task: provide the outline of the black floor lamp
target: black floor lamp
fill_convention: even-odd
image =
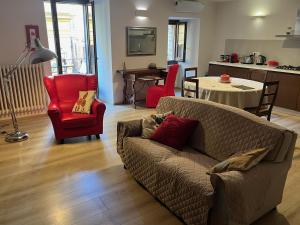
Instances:
[[[15,111],[12,99],[12,94],[9,90],[9,84],[14,73],[17,69],[24,61],[29,55],[29,60],[30,64],[36,64],[46,62],[51,60],[58,57],[57,56],[54,52],[53,52],[42,45],[39,39],[36,38],[34,41],[36,47],[32,50],[30,46],[27,46],[16,61],[14,66],[3,76],[4,79],[5,95],[10,112],[14,129],[14,132],[7,134],[5,138],[5,141],[10,142],[17,142],[27,140],[29,136],[26,132],[23,132],[19,130],[18,123],[16,118]]]

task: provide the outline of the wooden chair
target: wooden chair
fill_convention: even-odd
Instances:
[[[250,108],[245,108],[245,110],[254,114],[260,117],[262,116],[266,116],[269,121],[270,121],[272,111],[277,95],[279,87],[279,81],[272,81],[268,82],[264,82],[264,84],[261,97],[259,103],[260,104],[256,107]]]
[[[197,78],[197,67],[191,67],[189,68],[185,68],[184,73],[184,79],[191,78]],[[187,73],[191,71],[194,71],[194,74],[191,76],[187,76]]]
[[[185,91],[188,92],[194,93],[195,98],[199,98],[199,84],[197,79],[194,78],[197,78],[197,67],[192,67],[190,68],[185,68],[184,73],[184,79],[182,81],[182,85],[181,96],[184,97]],[[186,81],[195,84],[195,89],[186,88],[184,84],[185,84]],[[190,73],[191,71],[195,71],[194,72],[192,76],[187,76],[189,71]]]

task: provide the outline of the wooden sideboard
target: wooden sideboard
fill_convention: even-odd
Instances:
[[[281,107],[298,111],[300,111],[300,75],[292,73],[286,72],[282,72],[262,70],[257,69],[243,68],[238,67],[234,66],[228,66],[224,65],[210,64],[209,67],[208,76],[219,76],[224,73],[228,74],[233,77],[254,80],[262,82],[267,81],[273,81],[277,80],[280,82],[279,87],[278,93],[275,105]]]
[[[136,105],[136,102],[140,100],[137,99],[136,92],[136,87],[138,82],[144,84],[142,84],[142,88],[138,88],[138,89],[142,89],[146,88],[145,84],[150,84],[154,82],[156,82],[156,84],[159,80],[163,80],[165,79],[167,75],[166,68],[163,68],[159,67],[155,69],[150,69],[146,68],[136,69],[118,70],[117,72],[122,75],[123,75],[124,82],[123,95],[124,95],[123,104],[132,104]]]

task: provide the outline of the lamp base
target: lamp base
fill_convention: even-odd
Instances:
[[[6,135],[5,140],[7,142],[19,142],[27,140],[29,137],[29,135],[28,134],[24,132],[16,131],[17,132],[10,133]]]

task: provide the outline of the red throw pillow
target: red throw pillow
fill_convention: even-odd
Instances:
[[[182,149],[194,131],[197,125],[198,125],[198,121],[184,118],[181,118],[174,115],[169,115],[160,125],[156,130],[154,134],[150,137],[150,139],[166,145],[177,149],[180,150]]]

